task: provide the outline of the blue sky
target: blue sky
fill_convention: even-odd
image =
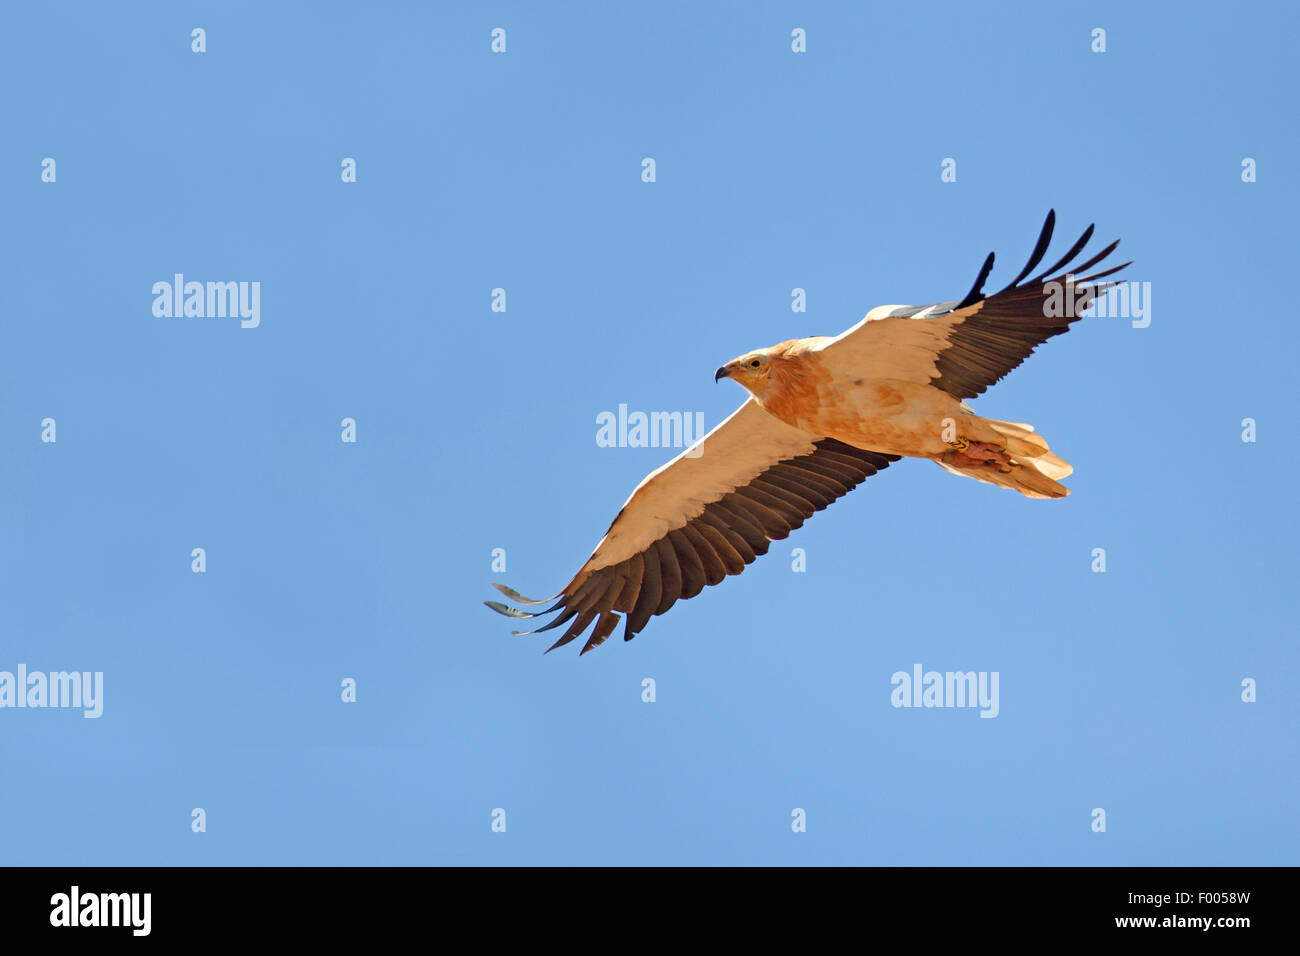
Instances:
[[[2,861],[23,864],[1295,864],[1298,778],[1293,387],[1299,333],[1286,299],[1297,250],[1295,9],[1269,2],[1237,15],[1217,6],[1039,5],[666,4],[615,11],[603,5],[147,3],[7,7],[0,42],[5,147],[0,152],[0,250],[8,267],[1,370],[0,670],[104,672],[104,712],[0,708]],[[1111,317],[1083,321],[975,403],[983,415],[1033,422],[1076,469],[1066,501],[1033,501],[908,460],[871,479],[739,575],[579,660],[574,645],[552,654],[482,606],[493,580],[549,595],[580,566],[633,486],[672,451],[597,447],[596,415],[618,409],[700,411],[711,428],[740,403],[741,390],[711,373],[737,353],[800,335],[839,333],[876,304],[960,297],[989,249],[999,252],[992,289],[1014,277],[1051,206],[1064,244],[1093,220],[1153,290],[1150,327]],[[1000,711],[892,708],[890,676],[913,668],[999,672]],[[153,316],[151,286],[180,272],[197,281],[259,281],[261,322]],[[807,53],[790,51],[793,28],[807,30]],[[807,313],[790,311],[794,287],[807,290]],[[341,182],[342,158],[357,160],[357,182]],[[506,549],[507,574],[492,573],[492,549]],[[1094,27],[1107,30],[1106,53],[1090,52]],[[206,29],[206,53],[191,52],[192,28]],[[357,702],[340,701],[342,679],[357,681]],[[506,289],[507,311],[491,311],[491,289]]]

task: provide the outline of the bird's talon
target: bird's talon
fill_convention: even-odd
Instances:
[[[1015,464],[1003,449],[993,443],[972,441],[960,436],[957,440],[946,442],[956,449],[947,460],[952,460],[965,467],[977,466],[988,467],[996,467],[1002,473],[1008,472]]]

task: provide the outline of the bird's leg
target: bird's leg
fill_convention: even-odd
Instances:
[[[945,459],[948,463],[961,467],[997,466],[1000,471],[1009,471],[1013,462],[1003,449],[992,443],[972,441],[959,435],[956,440],[947,442],[956,450],[945,455]]]

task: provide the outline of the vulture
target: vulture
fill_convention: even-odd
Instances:
[[[1029,424],[980,417],[967,403],[1009,373],[1047,339],[1064,332],[1113,282],[1097,282],[1128,266],[1129,262],[1084,275],[1112,254],[1119,240],[1078,262],[1095,229],[1091,224],[1059,259],[1030,279],[1048,251],[1055,223],[1054,210],[1049,213],[1027,263],[1007,286],[988,294],[982,290],[995,262],[990,252],[964,298],[921,306],[879,305],[843,334],[794,339],[742,354],[715,370],[715,380],[732,379],[749,393],[741,407],[691,447],[641,480],[589,558],[558,595],[534,601],[499,583],[492,585],[514,603],[536,611],[487,600],[488,607],[515,620],[556,615],[528,635],[568,626],[547,651],[569,644],[589,630],[581,654],[605,642],[625,616],[624,640],[632,639],[657,615],[738,573],[817,512],[902,457],[930,459],[948,471],[1040,499],[1063,498],[1069,490],[1059,482],[1073,470]]]

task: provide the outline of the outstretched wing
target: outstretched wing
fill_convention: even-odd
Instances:
[[[866,451],[786,425],[751,399],[693,446],[645,478],[630,496],[594,552],[549,608],[534,614],[493,601],[486,605],[511,618],[530,618],[556,612],[556,618],[530,634],[572,623],[548,651],[569,643],[596,624],[581,653],[603,643],[626,614],[625,641],[642,631],[651,616],[665,613],[676,601],[692,598],[707,586],[739,573],[768,549],[770,540],[783,539],[806,520],[898,457]],[[521,605],[543,604],[502,585],[493,586]]]
[[[1124,268],[1129,262],[1084,276],[1115,250],[1118,240],[1081,262],[1075,263],[1095,231],[1092,224],[1059,260],[1032,279],[1024,278],[1040,264],[1051,241],[1055,220],[1054,210],[1049,212],[1030,259],[1010,285],[986,297],[982,290],[995,262],[993,252],[988,255],[969,293],[963,299],[923,306],[882,306],[871,310],[861,322],[819,347],[824,365],[833,371],[933,385],[962,400],[977,397],[1017,366],[1048,338],[1063,333],[1080,317],[1077,312],[1116,283],[1096,283]],[[1073,295],[1066,279],[1079,291]]]

